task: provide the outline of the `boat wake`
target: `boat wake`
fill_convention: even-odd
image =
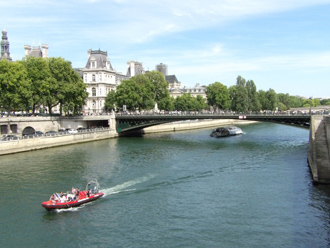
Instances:
[[[72,208],[60,209],[54,209],[54,211],[58,213],[65,212],[71,212],[78,211],[79,209],[84,207],[84,205],[80,205],[82,206]]]
[[[108,196],[109,195],[116,194],[120,193],[125,192],[135,191],[137,189],[133,188],[129,188],[131,187],[138,184],[145,182],[155,177],[155,175],[150,175],[143,177],[120,184],[110,188],[102,189],[101,192],[104,193],[104,197]]]

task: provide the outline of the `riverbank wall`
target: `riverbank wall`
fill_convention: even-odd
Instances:
[[[47,136],[23,139],[8,141],[4,141],[0,142],[0,155],[10,154],[35,150],[44,149],[54,147],[88,142],[106,139],[115,138],[119,136],[117,132],[113,129],[106,129],[91,132],[87,132],[75,134],[68,134],[52,136]],[[153,133],[168,132],[189,130],[196,129],[206,128],[210,127],[211,128],[221,126],[237,124],[249,124],[253,121],[235,120],[203,120],[198,121],[192,120],[194,121],[185,121],[163,124],[146,128],[138,132],[143,134]]]
[[[54,136],[47,136],[30,138],[0,142],[0,155],[10,154],[35,150],[74,144],[89,142],[117,137],[117,132],[109,129],[99,130],[94,132],[90,132],[74,134],[66,134]]]
[[[310,124],[309,150],[308,153],[308,163],[310,168],[314,183],[330,184],[330,145],[329,147],[330,141],[330,116],[312,116]]]

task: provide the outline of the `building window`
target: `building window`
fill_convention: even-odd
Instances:
[[[100,95],[102,95],[102,89],[100,87],[99,93],[100,91]]]
[[[96,96],[96,88],[92,88],[92,96]]]
[[[92,81],[95,82],[96,80],[95,74],[93,74],[92,77]]]
[[[87,83],[87,74],[84,74],[84,82]]]
[[[102,74],[99,74],[99,80],[102,81]]]

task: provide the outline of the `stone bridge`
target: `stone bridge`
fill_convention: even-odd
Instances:
[[[311,115],[292,115],[262,114],[258,115],[250,114],[241,114],[239,115],[227,114],[173,114],[157,115],[153,114],[151,115],[116,115],[116,125],[118,133],[140,129],[151,126],[172,122],[190,120],[206,120],[225,119],[229,119],[257,121],[272,122],[281,124],[292,125],[309,129],[310,123]]]

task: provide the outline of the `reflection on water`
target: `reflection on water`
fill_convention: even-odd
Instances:
[[[45,246],[88,247],[324,247],[329,246],[329,220],[330,191],[328,186],[313,185],[306,160],[308,145],[308,130],[267,123],[240,126],[245,131],[243,135],[221,139],[213,138],[209,135],[213,128],[208,129],[120,138],[61,147],[5,156],[1,156],[0,177],[3,192],[0,215],[1,221],[0,247],[41,247]],[[72,186],[81,188],[85,187],[86,182],[95,178],[99,181],[104,197],[78,208],[48,212],[41,207],[41,202],[48,199],[52,192],[70,190]]]

